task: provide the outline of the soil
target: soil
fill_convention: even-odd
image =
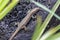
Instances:
[[[14,23],[19,22],[27,15],[27,11],[36,7],[37,7],[35,4],[28,2],[25,0],[20,0],[18,4],[11,10],[11,12],[7,14],[7,15],[4,19],[0,21],[0,40],[8,40],[14,31],[15,31],[17,27],[18,26]],[[32,18],[31,19],[29,23],[30,24],[27,24],[28,31],[24,31],[24,30],[19,31],[19,33],[15,36],[13,40],[31,40],[32,34],[33,36],[34,29],[36,25],[36,20]],[[50,9],[51,9],[56,2],[58,0],[49,0],[51,1],[47,0],[37,0],[35,1],[39,2],[44,5]],[[53,17],[48,25],[46,29],[46,31],[50,28],[54,26],[58,26],[56,25],[60,24],[60,22],[57,18]],[[40,9],[41,10],[36,13],[39,14],[41,16],[42,16],[43,21],[44,21],[46,17],[49,13],[44,10],[40,8]],[[60,5],[56,12],[60,17]],[[59,32],[60,32],[60,31],[59,30]]]

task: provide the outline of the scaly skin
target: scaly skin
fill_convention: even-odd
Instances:
[[[17,33],[18,33],[21,28],[25,27],[26,24],[27,26],[27,24],[31,18],[31,16],[37,12],[40,8],[35,8],[31,10],[27,15],[18,25],[18,26],[16,30],[12,35],[9,40],[12,40]]]

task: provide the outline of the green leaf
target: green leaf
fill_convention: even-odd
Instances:
[[[11,11],[11,9],[20,1],[18,0],[12,0],[12,2],[0,13],[0,20],[4,17],[5,17],[7,13]]]
[[[54,6],[49,14],[46,19],[43,23],[38,31],[39,32],[38,37],[34,40],[39,40],[41,37],[45,29],[53,16],[56,10],[60,4],[60,0],[58,0]],[[37,35],[37,34],[36,33],[36,35]]]
[[[42,22],[42,17],[38,15],[37,16],[37,22],[34,33],[32,37],[32,40],[33,40],[37,39],[35,38],[38,37],[39,31],[38,30],[40,29]]]
[[[3,0],[0,0],[0,4],[1,4]]]
[[[52,35],[45,40],[60,40],[60,31],[59,33]]]
[[[43,35],[40,40],[46,40],[47,38],[55,33],[56,33],[56,30],[57,32],[60,28],[60,25],[59,25],[54,28],[52,28]]]
[[[10,0],[3,0],[3,1],[0,6],[0,14],[1,12],[6,6],[8,4]]]

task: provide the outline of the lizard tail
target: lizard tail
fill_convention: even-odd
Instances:
[[[9,39],[10,40],[12,40],[16,34],[17,34],[20,29],[21,28],[17,28],[17,29]]]

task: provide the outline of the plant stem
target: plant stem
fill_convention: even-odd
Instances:
[[[0,6],[0,14],[1,12],[6,6],[8,4],[10,0],[3,0],[3,1]]]
[[[6,16],[7,13],[11,11],[11,10],[19,1],[20,0],[15,0],[11,2],[0,14],[0,20],[5,16]]]

